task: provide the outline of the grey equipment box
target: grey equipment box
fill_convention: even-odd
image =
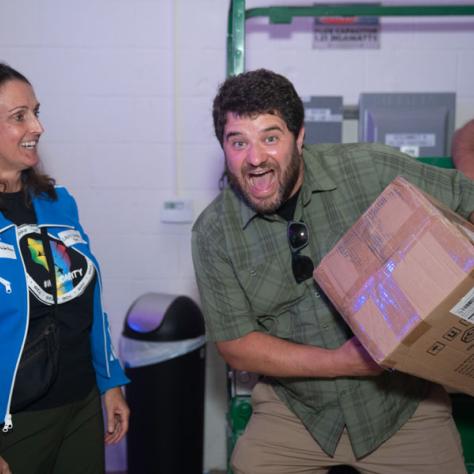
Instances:
[[[360,95],[359,108],[359,142],[376,142],[389,145],[414,157],[441,157],[450,155],[451,140],[454,129],[455,93],[364,93]]]

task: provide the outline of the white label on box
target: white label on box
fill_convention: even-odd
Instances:
[[[331,113],[331,109],[325,108],[305,108],[305,122],[342,122],[342,114]]]
[[[391,146],[398,148],[405,146],[432,147],[436,146],[436,138],[435,134],[431,133],[387,133],[385,136],[385,144]]]
[[[457,316],[470,322],[474,321],[474,287],[449,311]]]
[[[405,146],[401,146],[400,149],[401,152],[406,154],[415,158],[418,158],[420,154],[420,150],[418,146],[410,145],[403,145]]]

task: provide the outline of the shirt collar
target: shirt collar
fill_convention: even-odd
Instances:
[[[310,149],[305,146],[303,150],[304,170],[304,180],[301,192],[303,205],[306,206],[311,200],[313,194],[315,193],[329,191],[333,190],[337,188],[336,184],[328,172],[324,165],[322,152],[318,151],[316,146]]]

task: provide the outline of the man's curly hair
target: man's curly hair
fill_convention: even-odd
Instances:
[[[288,79],[281,75],[265,69],[258,69],[230,77],[220,85],[218,93],[213,102],[213,117],[216,136],[222,147],[224,139],[224,131],[228,111],[242,117],[246,117],[263,114],[276,114],[284,120],[288,128],[296,138],[303,125],[304,117],[304,109],[303,104],[293,85]]]

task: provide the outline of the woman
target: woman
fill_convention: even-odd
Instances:
[[[87,237],[79,223],[76,203],[66,189],[55,185],[54,180],[38,171],[38,144],[43,128],[39,120],[39,105],[31,84],[22,74],[5,64],[0,63],[0,354],[0,422],[3,426],[0,435],[0,474],[104,473],[104,430],[99,392],[103,395],[106,420],[105,444],[116,443],[124,437],[128,428],[129,411],[119,386],[128,382],[111,345],[107,318],[102,308],[100,275],[97,263],[90,250]]]

